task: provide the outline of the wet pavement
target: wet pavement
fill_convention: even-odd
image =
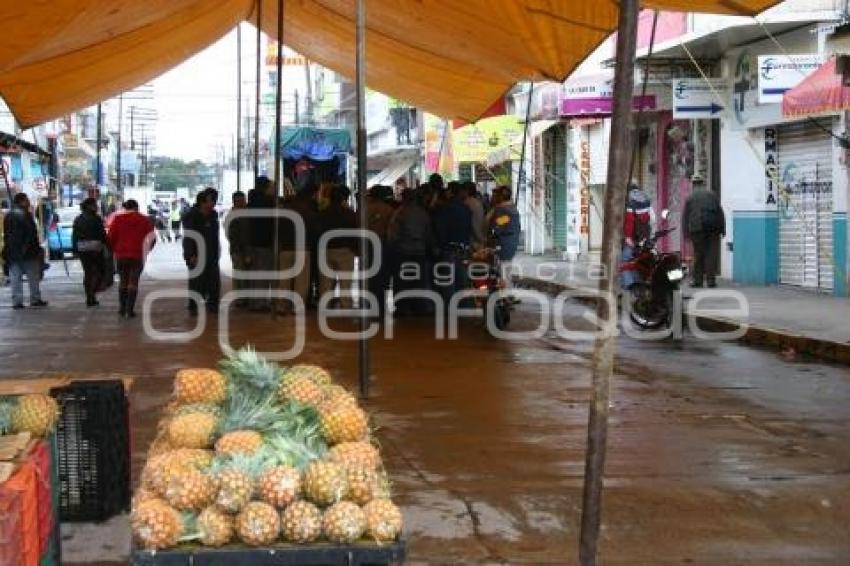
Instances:
[[[726,343],[704,342],[688,337],[680,344],[621,339],[619,367],[613,385],[601,548],[601,564],[785,564],[850,564],[850,369]],[[462,321],[459,340],[435,340],[432,320],[399,320],[394,340],[372,339],[372,398],[368,401],[398,502],[404,507],[410,563],[449,564],[470,563],[573,564],[575,555],[581,498],[591,342],[559,339],[552,331],[542,338],[517,342],[495,341],[476,320]],[[0,292],[0,376],[19,377],[58,373],[134,376],[131,397],[135,471],[153,434],[158,409],[166,402],[174,370],[188,366],[211,366],[220,356],[217,320],[209,320],[200,338],[185,344],[156,342],[145,336],[141,320],[118,320],[113,293],[105,295],[98,310],[83,307],[76,271],[69,280],[57,268],[44,286],[51,307],[41,311],[9,309],[8,289]],[[109,564],[126,562],[127,524],[121,517],[104,525],[64,526],[65,563]],[[267,314],[234,313],[230,323],[232,343],[252,342],[260,351],[286,349],[293,343],[294,318],[271,319]],[[357,343],[324,339],[315,321],[306,321],[306,345],[300,360],[326,365],[345,385],[355,386]],[[152,321],[159,330],[187,329],[191,324],[179,299],[161,299],[152,306]],[[531,327],[537,312],[525,304],[515,314],[515,329]],[[146,281],[143,290],[181,288],[179,283]],[[585,306],[569,305],[567,317],[576,326]],[[155,250],[161,261],[173,261],[176,247]],[[351,321],[337,321],[333,327],[353,331]]]

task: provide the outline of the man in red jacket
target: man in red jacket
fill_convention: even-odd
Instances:
[[[119,288],[120,316],[131,318],[135,317],[134,307],[138,291],[139,280],[144,267],[146,240],[151,238],[151,247],[156,242],[153,235],[154,227],[148,217],[139,213],[138,203],[132,199],[128,199],[123,205],[123,212],[115,216],[109,227],[107,237],[115,258],[119,275]]]

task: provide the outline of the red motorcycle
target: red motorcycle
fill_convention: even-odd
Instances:
[[[679,254],[675,252],[659,252],[656,248],[659,239],[673,232],[676,228],[672,227],[657,231],[650,237],[637,244],[634,251],[634,258],[622,263],[620,272],[635,272],[636,280],[626,292],[629,300],[630,318],[640,328],[648,330],[671,325],[674,310],[674,298],[684,278],[685,272]],[[661,215],[666,219],[666,214]]]

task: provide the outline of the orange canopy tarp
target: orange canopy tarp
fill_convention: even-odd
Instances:
[[[842,82],[842,75],[836,72],[836,58],[831,58],[794,88],[784,93],[782,104],[783,115],[787,117],[800,117],[839,112],[850,108],[850,87],[844,86]]]
[[[445,117],[475,119],[518,80],[564,79],[617,25],[617,2],[595,0],[367,0],[367,83],[372,88]],[[0,92],[24,128],[92,104],[150,80],[215,42],[242,20],[255,20],[256,0],[9,0],[0,3],[3,40],[0,44]],[[309,58],[351,78],[355,65],[355,0],[285,0],[284,42]],[[644,3],[647,8],[746,15],[760,12],[777,0],[656,0]],[[263,0],[263,31],[276,36],[277,0]]]

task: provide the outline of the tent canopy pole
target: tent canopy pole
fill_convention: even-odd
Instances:
[[[616,332],[612,325],[616,325],[616,295],[617,277],[621,248],[626,192],[629,174],[633,125],[631,120],[639,0],[619,0],[619,24],[617,38],[613,109],[606,190],[601,263],[606,275],[599,280],[599,297],[596,314],[602,331],[596,339],[592,360],[592,399],[589,409],[586,454],[579,547],[579,562],[581,566],[592,566],[596,564],[602,505],[602,494],[606,452],[610,387],[616,347]]]
[[[519,192],[521,191],[525,194],[527,186],[526,178],[527,174],[525,169],[526,159],[526,148],[528,137],[528,133],[530,122],[530,117],[532,102],[534,91],[534,81],[529,81],[529,91],[525,117],[525,122],[523,132],[520,161],[520,166],[517,181],[517,190],[514,196],[514,202],[517,203],[519,198]]]
[[[241,191],[241,175],[242,135],[242,117],[241,113],[242,91],[242,64],[241,59],[242,53],[241,30],[241,23],[237,25],[237,85],[237,108],[236,119],[237,123],[236,136],[236,187],[237,191]]]
[[[365,231],[368,227],[368,215],[366,207],[367,161],[367,144],[365,106],[366,70],[366,27],[366,0],[357,0],[356,27],[356,111],[357,127],[356,132],[357,168],[357,179],[359,224],[364,233],[360,240],[360,252],[359,273],[360,297],[364,297],[367,289],[366,273],[367,249],[368,242],[365,238]],[[365,307],[365,303],[361,299],[360,331],[358,363],[359,391],[362,398],[369,398],[369,373],[370,369],[369,346],[365,333],[369,324],[368,311]],[[374,257],[374,261],[381,261],[381,257]]]
[[[254,181],[259,176],[260,126],[260,107],[261,63],[262,20],[262,12],[263,0],[257,0],[256,41],[256,73],[255,96],[254,136],[254,166],[253,170],[254,176]]]
[[[275,198],[272,209],[276,211],[280,207],[279,200],[283,193],[281,142],[282,96],[282,72],[283,50],[284,0],[277,0],[277,31],[276,90],[274,139],[274,174]],[[274,221],[273,261],[275,274],[280,271],[280,244],[279,240],[280,222],[279,216],[275,214]],[[277,310],[275,306],[275,301],[272,297],[271,304],[271,313],[274,320],[277,315]]]

